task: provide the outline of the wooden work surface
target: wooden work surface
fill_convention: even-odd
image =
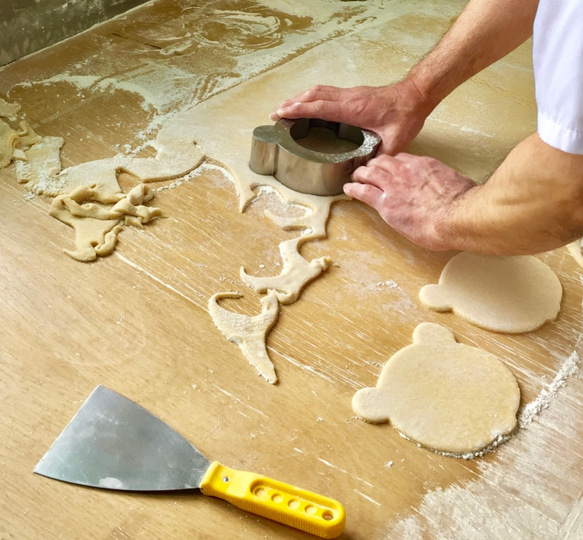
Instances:
[[[299,233],[283,231],[263,214],[264,202],[257,200],[241,214],[233,183],[217,168],[158,194],[154,202],[166,215],[143,229],[125,228],[114,255],[84,265],[61,252],[73,244],[73,231],[48,215],[49,199],[27,196],[27,189],[16,182],[12,165],[0,172],[0,323],[3,335],[0,351],[0,481],[0,539],[79,538],[119,539],[142,538],[309,538],[303,534],[196,493],[142,494],[88,489],[33,475],[33,468],[97,384],[105,385],[141,404],[181,433],[210,458],[236,468],[258,472],[341,500],[348,514],[344,539],[421,538],[581,538],[583,534],[582,385],[580,376],[562,377],[560,368],[579,359],[582,322],[581,269],[564,248],[540,257],[558,273],[565,291],[559,319],[528,335],[499,335],[480,330],[452,315],[426,312],[416,300],[420,286],[436,282],[451,253],[433,254],[418,248],[391,231],[372,210],[348,200],[334,204],[325,240],[307,243],[301,251],[307,259],[328,255],[337,263],[304,291],[298,302],[284,307],[267,343],[280,383],[268,385],[215,327],[206,309],[209,296],[224,289],[246,292],[243,310],[258,312],[258,297],[239,282],[240,265],[252,273],[277,274],[281,268],[278,243]],[[139,148],[174,114],[217,96],[236,96],[239,86],[279,66],[279,80],[286,75],[286,63],[307,55],[324,56],[350,39],[364,51],[386,38],[386,59],[370,54],[381,81],[385,62],[401,76],[442,34],[465,2],[385,3],[376,8],[361,2],[323,2],[312,17],[310,3],[207,0],[203,3],[165,0],[147,5],[73,39],[9,65],[0,72],[0,95],[19,103],[38,134],[64,136],[63,168]],[[383,363],[395,352],[410,343],[414,327],[425,320],[451,327],[459,341],[491,351],[505,362],[519,381],[523,406],[533,402],[549,405],[531,418],[512,440],[479,460],[463,460],[439,456],[402,438],[389,425],[373,426],[358,420],[351,411],[351,398],[359,388],[375,385]],[[528,43],[502,65],[493,67],[446,102],[411,149],[440,158],[477,178],[485,177],[516,141],[536,128]],[[289,83],[294,92],[307,81],[322,82],[317,69]],[[261,104],[264,124],[268,114],[286,95],[277,94]],[[345,86],[360,84],[358,69],[347,62]],[[229,132],[230,119],[219,115],[217,121]]]

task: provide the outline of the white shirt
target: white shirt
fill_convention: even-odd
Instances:
[[[552,146],[568,153],[583,154],[583,0],[540,0],[534,24],[533,43],[533,58],[536,98],[538,110],[538,133],[542,140]]]

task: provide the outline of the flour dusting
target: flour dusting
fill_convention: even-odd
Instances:
[[[548,388],[542,390],[534,401],[525,406],[518,419],[519,427],[524,428],[528,427],[541,412],[550,406],[552,400],[557,394],[559,390],[565,386],[568,378],[576,375],[579,370],[579,366],[580,358],[576,350],[575,350],[563,364]]]

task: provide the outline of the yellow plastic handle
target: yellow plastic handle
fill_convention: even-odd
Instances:
[[[215,461],[211,464],[200,485],[201,493],[223,499],[242,509],[278,522],[324,538],[335,538],[341,534],[345,525],[345,511],[341,504],[334,500],[254,473],[235,470],[224,466]]]

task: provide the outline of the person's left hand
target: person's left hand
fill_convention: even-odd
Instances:
[[[447,234],[447,220],[457,199],[470,189],[477,186],[474,181],[432,158],[400,153],[395,156],[379,155],[355,170],[352,176],[352,182],[345,184],[344,192],[351,197],[367,204],[375,209],[386,223],[418,245],[433,250],[444,250],[449,249]]]
[[[381,137],[382,142],[376,154],[385,153],[391,155],[404,150],[419,132],[432,109],[431,101],[423,96],[412,80],[406,79],[390,85],[377,87],[361,86],[350,88],[342,88],[331,86],[318,85],[289,100],[284,101],[270,117],[274,121],[284,118],[295,119],[305,117],[343,123],[355,126],[375,132]]]

